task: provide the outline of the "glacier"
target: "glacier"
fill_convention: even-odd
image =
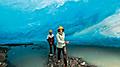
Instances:
[[[92,45],[109,46],[115,46],[120,47],[120,18],[120,1],[118,0],[0,0],[0,44],[17,43],[22,43],[31,42],[35,43],[37,42],[46,41],[46,37],[49,29],[53,29],[54,33],[55,34],[56,34],[58,26],[62,25],[65,29],[66,36],[66,40],[69,40],[71,43],[76,44]]]
[[[117,46],[119,46],[120,38],[120,21],[119,17],[120,19],[120,14],[119,10],[117,11],[116,12],[116,13],[106,18],[102,21],[99,23],[89,27],[88,28],[83,30],[79,32],[74,33],[73,37],[77,39],[75,40],[79,40],[78,41],[82,39],[83,39],[83,43],[84,42],[86,41],[87,43],[85,44],[101,44],[105,46],[114,46],[112,45]]]

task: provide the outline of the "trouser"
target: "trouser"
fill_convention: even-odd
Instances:
[[[62,47],[64,48],[57,48],[58,50],[58,60],[62,59],[61,58],[61,50],[63,54],[64,62],[65,66],[67,66],[67,58],[66,47]]]
[[[54,47],[54,54],[56,54],[56,45],[54,44],[50,44],[50,54],[52,54],[52,47]]]

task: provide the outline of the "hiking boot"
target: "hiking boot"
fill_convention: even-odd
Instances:
[[[49,54],[49,56],[53,56],[53,54]]]
[[[58,60],[58,63],[60,63],[60,60]]]

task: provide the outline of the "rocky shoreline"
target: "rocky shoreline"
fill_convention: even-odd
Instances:
[[[67,67],[98,67],[95,65],[93,65],[89,63],[82,58],[76,57],[68,57],[67,63],[68,63]],[[48,60],[47,66],[48,65],[47,67],[64,67],[64,63],[62,58],[60,62],[57,62],[57,60],[56,56],[50,56],[49,55]]]

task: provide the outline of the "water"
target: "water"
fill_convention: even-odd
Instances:
[[[81,57],[86,60],[86,61],[99,67],[118,67],[120,66],[119,62],[120,64],[120,48],[106,47],[91,46],[87,46],[69,45],[71,46],[67,46],[68,55],[71,56],[77,57]],[[39,48],[38,50],[38,47],[34,49],[31,48],[33,47],[25,47],[27,48],[23,47],[16,47],[18,48],[13,48],[8,54],[9,58],[8,58],[12,65],[16,66],[17,67],[42,67],[46,66],[48,58],[48,48]]]
[[[120,48],[107,47],[103,47],[89,46],[73,46],[68,48],[69,52],[68,50],[69,55],[73,56],[82,57],[90,63],[97,65],[99,67],[119,67],[120,66],[119,62],[120,64],[120,56],[119,58],[120,54]]]

